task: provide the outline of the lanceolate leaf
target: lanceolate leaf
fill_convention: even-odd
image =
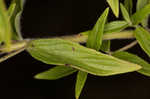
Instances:
[[[113,53],[112,55],[120,59],[122,59],[133,63],[138,64],[143,67],[142,68],[142,70],[141,68],[138,72],[143,74],[147,76],[150,76],[150,64],[146,62],[146,61],[139,57],[133,54],[126,52],[115,52],[117,53]]]
[[[102,38],[104,30],[105,23],[108,15],[109,9],[107,9],[102,15],[99,19],[94,28],[88,35],[87,47],[94,49],[98,51],[99,50],[101,46]],[[77,74],[77,78],[75,92],[76,99],[79,99],[79,97],[81,93],[87,78],[88,74],[87,72],[79,71],[78,76]],[[103,45],[107,45],[105,44],[103,43]]]
[[[99,19],[94,28],[88,35],[87,47],[97,50],[99,50],[101,46],[103,33],[104,31],[105,22],[106,22],[109,11],[109,9],[106,9]],[[77,78],[75,92],[76,99],[79,99],[79,97],[81,93],[87,78],[88,74],[87,72],[79,71],[78,76],[77,74]],[[104,46],[104,43],[103,44]]]
[[[13,4],[11,4],[8,10],[8,12],[9,20],[11,18],[14,12],[16,5],[14,2]]]
[[[102,42],[102,39],[104,30],[105,22],[106,22],[109,11],[109,8],[107,8],[102,15],[101,15],[96,24],[91,32],[89,32],[89,36],[87,42],[87,47],[92,48],[98,50],[99,50]]]
[[[104,33],[108,33],[119,32],[128,27],[129,26],[127,22],[125,21],[113,21],[111,22],[106,24],[104,29]]]
[[[13,35],[15,40],[16,38],[17,40],[20,39],[21,41],[22,38],[21,33],[20,20],[21,22],[20,18],[21,20],[21,16],[23,9],[23,7],[25,0],[13,0],[11,4],[12,5],[16,4],[15,9],[10,19],[13,29],[13,32],[16,34]],[[17,39],[16,37],[17,35]]]
[[[131,0],[124,0],[124,3],[125,7],[129,13],[129,15],[132,15],[133,1]]]
[[[111,8],[113,12],[116,17],[119,17],[119,0],[107,0],[107,1]]]
[[[150,13],[150,4],[148,4],[142,8],[134,14],[133,15],[131,18],[132,19],[132,23],[136,25],[140,23],[140,21],[141,23],[143,19],[144,20]]]
[[[123,30],[129,26],[127,22],[126,21],[118,20],[116,21],[112,21],[106,24],[105,25],[104,30],[104,34],[107,33],[121,32]],[[92,31],[90,30],[83,32],[80,34],[87,35]]]
[[[88,73],[80,71],[79,71],[77,75],[77,79],[76,83],[75,92],[76,99],[79,99],[79,97],[83,88],[87,78],[87,75]]]
[[[140,27],[137,27],[134,33],[137,40],[143,50],[150,56],[150,33],[143,28],[139,26]]]
[[[138,11],[148,4],[150,4],[150,0],[137,0],[137,4],[136,9]],[[142,20],[142,25],[145,27],[149,26],[148,25],[148,17],[149,19],[148,15],[146,18]]]
[[[148,26],[149,21],[147,20],[149,20],[149,16],[148,16],[144,19],[143,19],[141,23],[143,27],[147,28]]]
[[[67,64],[67,65],[82,71],[90,73],[94,75],[103,76],[107,76],[112,75],[129,72],[135,71],[141,68],[140,66],[135,64],[124,61],[102,53],[96,51],[82,46],[76,43],[71,42],[69,41],[58,39],[41,39],[37,40],[32,40],[28,47],[28,52],[36,59],[48,64],[58,65],[62,65]]]
[[[136,10],[138,11],[144,7],[144,6],[148,4],[149,0],[137,0]]]
[[[124,18],[128,23],[129,24],[131,25],[132,23],[130,19],[129,13],[127,11],[123,4],[121,3],[120,5],[122,13],[122,14]]]
[[[35,78],[40,79],[50,80],[54,80],[62,78],[72,74],[78,70],[76,70],[70,67],[64,66],[57,66],[55,67],[50,69],[44,72],[40,73],[35,76]]]

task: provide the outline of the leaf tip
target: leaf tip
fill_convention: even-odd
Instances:
[[[116,18],[119,18],[119,13],[115,13]]]
[[[142,66],[138,65],[137,66],[137,70],[143,69],[142,68]]]
[[[112,10],[114,14],[118,19],[119,16],[119,1],[117,0],[107,0],[108,3]]]
[[[107,14],[109,11],[109,7],[106,8]]]
[[[75,96],[75,99],[79,99],[79,96]]]
[[[36,79],[41,79],[43,77],[39,74],[37,74],[33,77]]]

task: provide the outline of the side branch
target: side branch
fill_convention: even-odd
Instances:
[[[107,40],[120,39],[131,39],[135,38],[133,34],[133,31],[123,31],[121,32],[109,33],[105,33],[103,36],[103,40]],[[88,31],[81,33],[80,34],[67,36],[57,37],[56,38],[64,39],[67,40],[79,43],[83,43],[86,42],[86,41],[88,37]]]

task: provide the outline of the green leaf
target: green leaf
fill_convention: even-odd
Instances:
[[[150,1],[148,0],[137,0],[136,10],[138,11],[148,4],[150,3]],[[142,25],[145,27],[149,26],[148,25],[148,15],[146,18],[142,20]]]
[[[76,99],[79,99],[79,97],[84,86],[87,78],[88,73],[80,71],[79,71],[77,75],[76,85],[75,89],[75,93]]]
[[[142,49],[150,56],[150,33],[143,28],[139,26],[140,27],[137,27],[134,33],[135,36]]]
[[[127,12],[129,12],[129,15],[132,15],[133,3],[133,1],[131,0],[124,0],[124,4],[126,9],[127,9]]]
[[[148,4],[149,0],[137,0],[136,10],[138,11],[144,7],[144,6]]]
[[[113,53],[112,55],[120,59],[128,61],[133,63],[138,64],[143,67],[142,68],[142,70],[141,68],[138,72],[147,76],[150,76],[150,64],[146,62],[146,61],[139,57],[133,54],[126,52],[115,52],[117,53]]]
[[[107,1],[113,12],[116,17],[119,17],[119,0],[107,0]]]
[[[141,23],[143,27],[147,28],[148,26],[149,16],[148,16],[144,19],[143,19]]]
[[[98,50],[99,50],[102,42],[103,32],[104,32],[104,28],[107,18],[109,12],[109,8],[107,8],[100,17],[97,22],[93,29],[89,34],[87,42],[87,47],[92,48]]]
[[[50,80],[54,80],[62,78],[72,74],[75,72],[76,72],[76,70],[70,67],[62,66],[57,66],[55,67],[50,69],[44,72],[40,73],[36,75],[35,76],[36,79],[41,79]]]
[[[14,3],[12,3],[9,8],[8,11],[9,20],[11,18],[15,10],[16,4]]]
[[[129,13],[128,13],[126,9],[122,3],[120,3],[121,11],[124,18],[128,23],[129,24],[131,25],[132,23],[130,19]]]
[[[58,65],[63,65],[67,64],[67,65],[79,70],[89,73],[100,76],[108,76],[123,73],[135,71],[141,68],[140,66],[135,64],[124,61],[113,57],[96,51],[92,49],[87,48],[82,46],[77,43],[71,42],[66,40],[58,39],[38,39],[40,40],[35,40],[31,41],[28,47],[28,51],[34,58],[47,64]]]
[[[107,8],[101,16],[94,27],[92,31],[88,34],[87,47],[94,49],[98,51],[100,49],[102,41],[103,31],[104,33],[104,28],[107,18],[109,12],[109,8]],[[77,76],[77,78],[75,92],[76,99],[79,99],[79,97],[86,81],[88,73],[81,71],[80,70]],[[104,46],[104,43],[103,44]]]
[[[147,18],[147,17],[150,13],[150,4],[148,4],[142,8],[134,14],[133,15],[131,18],[133,24],[137,25],[138,24],[141,22],[146,18]]]
[[[13,29],[14,34],[13,37],[14,35],[14,39],[18,40],[22,40],[21,31],[20,22],[22,11],[23,13],[23,8],[25,0],[13,0],[10,6],[14,4],[16,4],[14,11],[10,19]]]
[[[104,30],[104,34],[107,33],[111,33],[120,32],[129,26],[127,22],[126,21],[122,21],[118,20],[120,21],[116,20],[118,21],[112,21],[106,24],[105,25]],[[90,30],[83,32],[80,34],[87,35],[92,31]]]
[[[127,22],[125,21],[113,21],[111,22],[106,24],[104,29],[104,33],[108,33],[119,32],[123,30],[129,26]]]
[[[0,43],[4,41],[5,36],[4,32],[5,34],[5,23],[3,21],[4,19],[2,18],[4,18],[2,14],[0,12],[0,29],[1,27],[0,32]]]
[[[105,52],[109,52],[110,50],[111,41],[109,40],[105,40],[104,42],[103,40],[100,50],[101,50]]]
[[[88,34],[87,47],[94,49],[98,51],[100,49],[102,41],[103,31],[104,33],[104,28],[107,18],[109,12],[109,8],[107,8],[98,20],[92,31]],[[87,78],[88,73],[87,72],[79,71],[78,76],[77,74],[77,79],[76,83],[75,92],[76,99],[79,99],[79,97],[81,93]],[[103,44],[104,46],[104,43]]]
[[[11,28],[9,20],[7,11],[4,3],[3,0],[0,0],[0,42],[5,42],[3,43],[7,46],[5,47],[9,49],[11,40]]]

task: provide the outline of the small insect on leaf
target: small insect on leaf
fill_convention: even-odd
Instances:
[[[72,51],[75,51],[75,49],[76,48],[72,47]]]

